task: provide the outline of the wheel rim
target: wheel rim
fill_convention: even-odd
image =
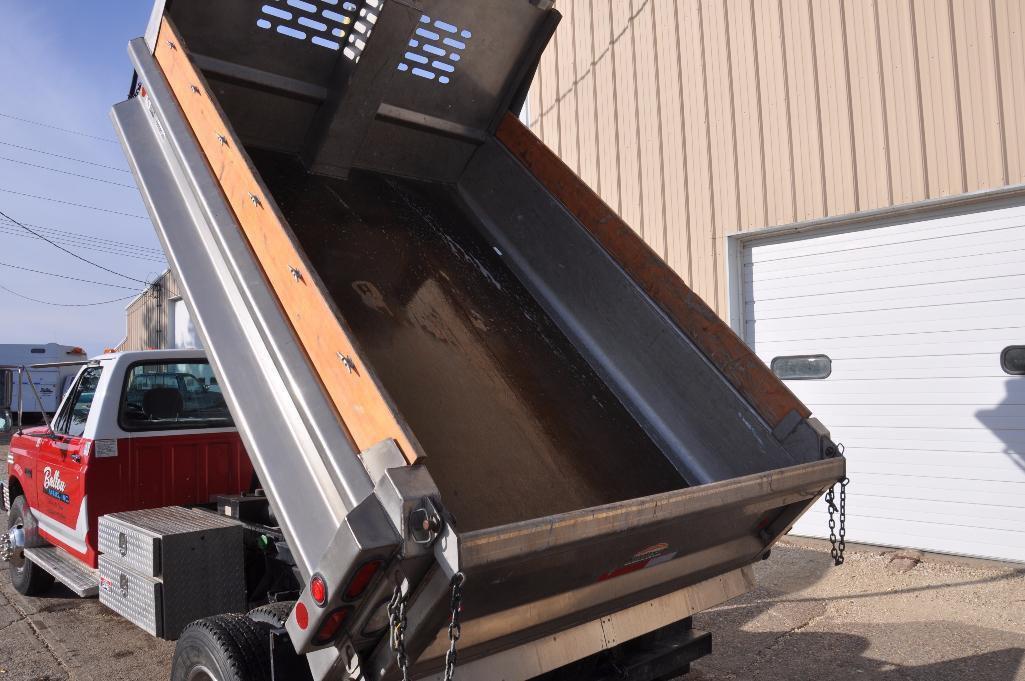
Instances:
[[[9,561],[9,564],[19,573],[24,571],[26,560],[24,553],[23,548],[15,548]],[[20,529],[24,532],[24,525],[21,523],[17,523],[13,527]]]
[[[220,681],[216,675],[205,666],[198,666],[192,670],[186,680],[187,681]]]

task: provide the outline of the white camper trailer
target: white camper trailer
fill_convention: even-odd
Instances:
[[[22,373],[20,382],[16,373],[12,376],[9,402],[6,393],[0,393],[0,399],[7,403],[0,405],[0,412],[7,410],[17,412],[20,399],[24,410],[25,423],[39,422],[45,414],[53,414],[61,398],[77,372],[77,366],[30,369]],[[0,365],[29,367],[39,364],[55,364],[78,361],[85,357],[85,351],[80,347],[49,343],[45,344],[0,344]],[[28,386],[29,379],[35,387],[38,398]]]

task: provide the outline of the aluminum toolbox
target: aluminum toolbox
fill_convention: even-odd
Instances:
[[[146,576],[126,567],[110,556],[102,554],[99,558],[100,582],[99,598],[102,604],[135,624],[152,635],[160,637],[164,636],[162,605],[162,585],[159,580]]]
[[[242,525],[236,521],[208,512],[176,507],[118,513],[100,517],[99,538],[101,580],[100,601],[147,631],[163,638],[174,639],[188,623],[203,617],[228,612],[243,612],[246,607]]]

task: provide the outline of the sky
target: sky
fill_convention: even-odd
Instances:
[[[158,242],[125,161],[108,115],[112,105],[126,98],[133,73],[126,49],[129,40],[144,34],[152,4],[146,0],[44,0],[3,0],[0,4],[0,211],[25,224],[112,273],[80,261],[0,218],[0,343],[56,343],[81,346],[91,355],[118,344],[125,335],[125,307],[144,287],[139,281],[153,281],[166,267]],[[95,282],[88,283],[15,269],[10,265]],[[64,133],[53,128],[72,130],[83,134]]]

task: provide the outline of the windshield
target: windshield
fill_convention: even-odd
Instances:
[[[147,362],[134,364],[129,369],[121,401],[120,424],[126,431],[180,429],[225,428],[234,425],[209,363],[203,359],[177,363]]]

